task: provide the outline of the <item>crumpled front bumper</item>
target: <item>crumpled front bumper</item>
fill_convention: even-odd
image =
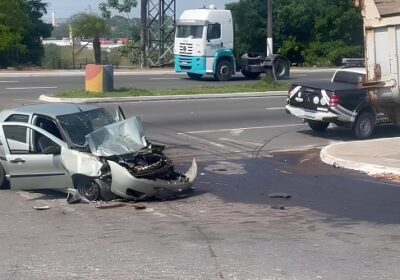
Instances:
[[[197,175],[197,164],[194,158],[192,164],[188,171],[184,174],[187,180],[183,181],[177,180],[147,179],[134,177],[128,170],[117,163],[113,161],[108,161],[111,171],[112,177],[111,192],[123,198],[131,200],[138,200],[152,197],[162,192],[175,193],[183,193],[191,188]]]

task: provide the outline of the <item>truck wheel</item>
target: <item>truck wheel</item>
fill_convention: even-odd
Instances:
[[[285,60],[281,59],[277,59],[274,63],[273,65],[275,73],[276,78],[279,79],[283,79],[288,76],[289,70],[289,66],[287,62]]]
[[[330,123],[328,122],[317,121],[311,120],[307,120],[309,126],[312,130],[316,131],[321,132],[326,130]]]
[[[262,73],[256,72],[248,72],[243,70],[241,71],[242,73],[246,78],[247,79],[257,79],[260,75]]]
[[[188,71],[187,75],[188,75],[190,79],[196,80],[200,80],[203,75],[201,74],[193,73],[189,73]]]
[[[226,60],[223,60],[218,63],[216,68],[216,72],[214,76],[218,81],[226,81],[231,79],[233,68],[231,63],[230,62]]]
[[[370,137],[373,131],[374,127],[374,118],[372,113],[368,112],[364,112],[359,115],[358,116],[355,121],[353,127],[353,131],[356,138],[361,140],[366,139]]]
[[[0,189],[5,189],[7,186],[8,182],[6,178],[6,174],[4,169],[0,163]]]

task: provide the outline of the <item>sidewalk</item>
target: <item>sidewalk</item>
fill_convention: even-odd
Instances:
[[[356,170],[372,175],[383,174],[387,174],[400,175],[400,137],[390,138],[368,140],[337,143],[324,147],[321,151],[320,156],[322,161],[333,166]]]

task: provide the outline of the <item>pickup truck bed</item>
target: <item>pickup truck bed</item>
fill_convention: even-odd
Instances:
[[[305,120],[313,130],[320,131],[324,130],[332,123],[341,126],[345,126],[353,129],[357,138],[361,139],[368,138],[372,133],[374,126],[379,123],[385,123],[389,122],[388,118],[381,113],[379,109],[371,106],[368,102],[368,97],[367,90],[360,85],[357,81],[365,77],[365,68],[344,68],[338,70],[334,75],[331,81],[304,81],[300,83],[293,83],[289,90],[286,108],[286,112],[296,116]],[[356,75],[350,79],[345,75]],[[343,79],[343,82],[339,79]]]

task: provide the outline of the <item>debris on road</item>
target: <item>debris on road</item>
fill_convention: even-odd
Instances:
[[[126,206],[126,203],[116,202],[103,202],[101,203],[97,203],[95,207],[99,209],[104,209],[117,208]]]
[[[291,198],[291,195],[290,195],[286,193],[273,193],[269,194],[269,197],[272,198],[282,198],[287,199]]]
[[[33,209],[38,210],[46,210],[50,209],[50,206],[46,205],[43,205],[39,206],[33,206]]]
[[[286,209],[285,206],[279,205],[272,205],[271,207],[272,209],[285,210]]]
[[[136,209],[137,210],[143,210],[147,208],[144,204],[138,203],[131,203],[127,205],[130,207],[132,207]]]

